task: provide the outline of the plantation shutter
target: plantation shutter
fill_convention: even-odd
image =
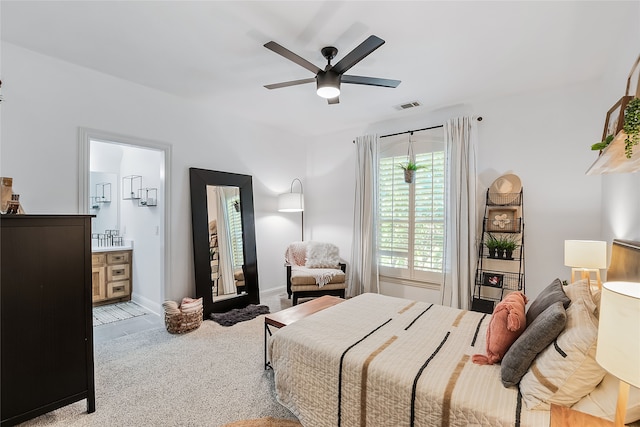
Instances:
[[[243,249],[242,227],[241,218],[241,212],[236,211],[234,204],[237,200],[239,204],[239,198],[235,197],[227,199],[227,208],[229,223],[229,231],[231,238],[231,247],[233,258],[233,262],[234,268],[239,268],[244,264]]]
[[[442,283],[444,252],[445,165],[443,134],[442,129],[438,129],[414,143],[415,161],[420,167],[416,172],[414,183],[410,185],[404,181],[404,171],[399,165],[407,162],[407,139],[383,143],[379,164],[379,209],[378,213],[379,235],[378,244],[380,275],[406,280],[421,282]]]

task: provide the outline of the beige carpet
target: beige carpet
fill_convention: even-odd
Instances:
[[[227,424],[223,427],[303,427],[299,422],[285,419],[278,419],[270,417],[257,419],[247,420],[243,420]]]
[[[273,375],[271,370],[264,371],[264,315],[226,328],[210,320],[205,320],[199,329],[182,335],[170,334],[162,327],[95,344],[96,412],[87,415],[85,399],[27,422],[22,426],[61,426],[82,427],[89,426],[126,427],[168,426],[219,427],[236,421],[266,418],[296,420],[295,416],[276,401],[273,389]]]

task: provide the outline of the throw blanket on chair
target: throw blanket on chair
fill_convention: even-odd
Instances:
[[[285,256],[285,262],[293,266],[304,266],[306,257],[306,250],[307,244],[304,242],[294,242],[289,245],[286,251]]]

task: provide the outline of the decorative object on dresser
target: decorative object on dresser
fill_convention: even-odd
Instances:
[[[94,305],[100,305],[131,300],[132,288],[132,281],[131,277],[132,265],[132,250],[113,250],[115,251],[95,252],[92,253],[92,301]]]
[[[602,241],[580,240],[565,240],[564,253],[564,266],[572,267],[571,272],[571,283],[576,281],[575,273],[580,271],[581,279],[587,279],[590,283],[590,277],[592,272],[596,274],[596,279],[598,287],[602,286],[600,274],[600,269],[605,269],[607,266],[607,247],[606,242]]]
[[[625,414],[629,394],[630,384],[640,389],[640,282],[607,282],[603,286],[600,304],[600,313],[598,331],[598,340],[596,354],[596,360],[601,366],[620,380],[615,419],[615,426],[623,426],[625,422]]]
[[[7,214],[23,214],[25,213],[20,203],[20,195],[13,193],[13,178],[7,177],[0,177],[0,213]]]
[[[2,426],[14,425],[83,399],[87,399],[87,412],[95,412],[95,402],[91,290],[91,215],[17,215],[2,217],[0,238],[2,247],[0,281],[1,297],[1,410]]]
[[[496,303],[502,300],[504,296],[510,292],[517,291],[525,292],[524,257],[524,225],[523,192],[521,180],[516,174],[506,174],[497,178],[487,190],[481,239],[478,251],[478,257],[475,281],[471,306],[472,310],[491,314]]]

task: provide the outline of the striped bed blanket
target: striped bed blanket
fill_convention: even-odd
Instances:
[[[277,399],[297,416],[305,427],[328,426],[536,426],[549,426],[549,411],[527,411],[516,387],[506,388],[500,382],[500,365],[476,365],[471,362],[471,354],[484,353],[486,333],[490,315],[375,294],[363,294],[301,320],[277,331],[268,344],[274,374]]]

